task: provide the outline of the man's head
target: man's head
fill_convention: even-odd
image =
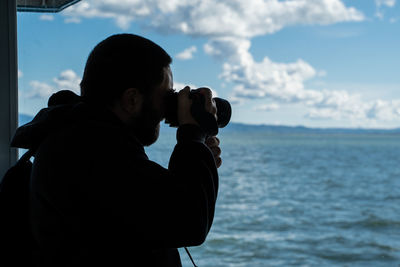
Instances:
[[[171,64],[172,60],[170,56],[159,46],[153,42],[145,38],[131,34],[118,34],[109,37],[98,44],[91,52],[88,58],[81,83],[81,95],[88,99],[107,105],[113,105],[116,100],[121,96],[122,92],[129,88],[136,88],[143,94],[151,93],[151,90],[162,82],[164,76],[163,69]]]
[[[163,98],[165,91],[172,87],[172,77],[169,66],[172,61],[171,57],[159,46],[153,42],[140,36],[129,34],[117,34],[109,37],[97,45],[89,55],[81,84],[81,95],[87,100],[108,107],[125,123],[132,129],[143,145],[149,145],[157,140],[160,121],[163,117]]]

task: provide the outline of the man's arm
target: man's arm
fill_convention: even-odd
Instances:
[[[160,247],[177,247],[198,245],[204,242],[213,221],[218,188],[218,176],[216,162],[213,153],[205,143],[205,135],[197,124],[188,122],[180,126],[177,131],[177,144],[171,156],[168,170],[151,161],[130,149],[126,148],[127,154],[121,155],[117,144],[108,148],[116,152],[109,151],[104,163],[99,163],[99,177],[110,177],[110,180],[103,185],[99,184],[100,188],[105,188],[110,194],[111,216],[116,222],[120,229],[115,229],[117,235],[121,231],[120,235],[129,240],[155,248]],[[107,170],[107,166],[112,166],[111,170]]]
[[[197,211],[193,211],[193,219],[195,220],[201,213],[200,222],[192,222],[192,225],[197,225],[199,229],[194,229],[197,242],[202,243],[209,231],[214,217],[215,206],[218,190],[218,176],[217,169],[213,155],[209,148],[204,143],[204,137],[199,127],[194,125],[183,125],[178,129],[177,136],[177,144],[171,157],[169,165],[169,170],[173,175],[182,179],[190,179],[186,181],[181,180],[181,182],[190,184],[193,191],[199,194],[197,199],[192,200],[200,206],[199,214],[194,214]]]
[[[168,170],[156,163],[142,157],[138,158],[129,157],[129,158],[118,157],[119,167],[112,170],[101,168],[102,175],[111,178],[102,185],[97,183],[100,188],[99,193],[106,190],[107,194],[96,197],[103,203],[105,197],[105,204],[110,206],[112,224],[116,224],[115,235],[119,235],[129,243],[135,242],[154,248],[192,246],[203,243],[210,229],[213,220],[218,188],[218,174],[213,155],[209,148],[198,137],[202,136],[200,129],[194,125],[184,125],[179,128],[177,134],[177,143],[171,157]],[[99,166],[106,166],[105,163]]]

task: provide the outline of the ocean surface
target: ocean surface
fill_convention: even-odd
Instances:
[[[400,266],[400,134],[392,133],[276,133],[265,131],[225,131],[221,129],[220,134],[223,164],[219,169],[220,179],[220,187],[214,223],[206,242],[201,246],[188,248],[199,267],[247,266],[251,267],[272,266]],[[146,149],[149,158],[166,167],[175,142],[174,130],[162,128],[160,139],[156,144]],[[180,249],[183,266],[193,266],[184,250]]]

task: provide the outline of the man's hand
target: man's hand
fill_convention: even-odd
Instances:
[[[178,96],[178,114],[177,112],[178,121],[179,125],[188,124],[194,124],[200,126],[192,116],[191,113],[191,109],[192,101],[189,97],[190,92],[190,88],[191,87],[187,86],[185,88],[179,91]]]
[[[192,117],[191,113],[191,109],[192,101],[189,97],[190,91],[190,87],[186,86],[185,88],[178,92],[178,121],[179,125],[188,124],[192,124],[199,125],[197,121]],[[202,87],[204,88],[199,88],[195,90],[198,93],[203,95],[205,100],[205,110],[210,113],[216,117],[216,111],[217,111],[215,102],[212,98],[212,93],[210,89]]]
[[[189,97],[190,92],[190,88],[191,87],[187,86],[179,92],[178,97],[178,121],[179,125],[188,124],[192,124],[199,125],[197,121],[192,117],[191,113],[191,109],[192,101]],[[214,136],[211,136],[206,139],[205,143],[211,151],[214,157],[217,168],[221,167],[222,161],[221,157],[220,159],[221,151],[219,146],[220,142],[218,138]],[[201,94],[205,97],[205,110],[210,113],[216,117],[216,106],[215,102],[212,98],[212,91],[208,88],[200,88],[195,90]]]
[[[222,160],[220,156],[221,154],[221,150],[219,146],[220,142],[218,138],[214,136],[211,136],[206,139],[205,144],[209,147],[213,154],[217,168],[219,168],[222,164]]]

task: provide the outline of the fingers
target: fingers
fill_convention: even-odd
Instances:
[[[188,86],[186,86],[178,92],[178,102],[180,106],[184,106],[186,107],[191,105],[191,101],[189,97],[190,91],[190,87]]]
[[[210,113],[216,116],[217,111],[216,106],[216,104],[212,97],[212,92],[209,88],[203,87],[197,89],[205,98],[205,110]]]
[[[178,92],[178,121],[179,125],[188,124],[193,124],[198,125],[198,124],[192,116],[191,113],[190,109],[192,104],[192,100],[189,97],[190,92],[190,88],[191,87],[187,86]]]
[[[189,98],[191,89],[187,86],[181,90],[178,94],[178,121],[180,125],[188,123],[199,125],[192,116],[191,113],[190,108],[192,104],[192,100]],[[216,104],[212,96],[212,92],[209,88],[203,87],[193,90],[193,91],[204,96],[205,103],[204,106],[205,110],[213,115],[217,120],[217,109]]]
[[[219,156],[219,158],[215,159],[216,167],[219,168],[222,164],[222,160]]]
[[[221,154],[221,150],[219,146],[220,142],[218,138],[214,136],[213,136],[206,138],[205,144],[208,146],[212,153],[214,157],[215,162],[218,169],[222,164],[222,160],[220,156]]]
[[[215,159],[216,158],[217,158],[221,156],[221,152],[222,152],[220,148],[216,146],[211,146],[213,147],[209,147],[209,148],[211,151]]]
[[[207,138],[205,142],[207,146],[219,146],[220,142],[219,138],[215,136],[211,136]]]

